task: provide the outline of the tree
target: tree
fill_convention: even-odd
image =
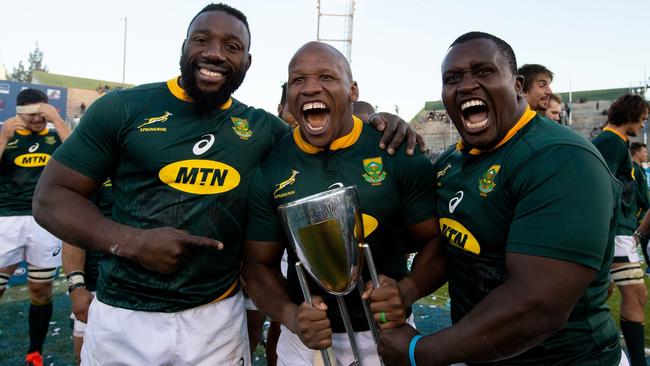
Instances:
[[[9,79],[14,81],[31,83],[33,71],[43,71],[47,72],[47,66],[43,66],[44,55],[42,51],[38,48],[38,43],[36,43],[36,48],[29,54],[28,61],[29,65],[26,71],[22,61],[19,61],[18,67],[14,67],[12,72],[8,76]]]
[[[11,80],[19,82],[27,82],[27,78],[28,76],[27,72],[25,69],[22,61],[19,61],[19,62],[18,66],[13,68],[13,71],[9,74],[8,75],[8,79]]]

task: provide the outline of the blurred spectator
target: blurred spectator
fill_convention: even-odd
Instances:
[[[544,112],[548,107],[549,99],[552,92],[550,85],[553,80],[553,73],[543,65],[535,64],[525,64],[518,69],[518,74],[524,77],[523,90],[530,108],[538,112]]]
[[[551,94],[549,98],[548,108],[543,112],[544,116],[556,122],[561,123],[562,102],[560,96],[556,94]]]

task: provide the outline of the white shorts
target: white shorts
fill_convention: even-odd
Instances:
[[[94,299],[89,307],[88,322],[84,336],[84,342],[81,352],[81,365],[195,365],[199,366],[226,365],[251,365],[243,297],[241,290],[238,294],[218,302],[206,304],[198,307],[173,313],[135,311],[111,306]]]
[[[298,336],[282,325],[280,335],[276,349],[279,366],[310,366],[321,363],[315,360],[321,359],[320,351],[307,348],[302,342]],[[355,360],[347,333],[332,333],[332,346],[330,350],[330,358],[333,364],[340,365],[349,365]],[[361,355],[363,365],[380,365],[379,358],[371,331],[364,331],[362,332],[355,332],[355,336],[358,348]],[[413,314],[406,322],[414,326],[413,319]]]
[[[42,268],[52,268],[61,266],[61,241],[47,231],[35,222],[32,216],[6,216],[0,218],[0,267],[6,267],[19,263],[24,260],[29,264]]]
[[[629,263],[636,263],[640,261],[639,256],[637,250],[637,246],[633,236],[628,236],[620,235],[615,237],[614,263],[628,262]]]

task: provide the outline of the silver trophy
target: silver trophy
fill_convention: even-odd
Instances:
[[[303,266],[310,275],[325,291],[336,296],[338,304],[355,359],[352,365],[361,365],[361,359],[354,333],[344,300],[344,296],[353,290],[356,285],[361,293],[364,287],[361,272],[365,256],[375,289],[380,286],[369,246],[364,241],[364,234],[362,215],[357,196],[356,188],[352,186],[333,189],[297,200],[278,207],[285,231],[299,259],[296,268],[303,294],[307,303],[311,305],[311,295],[305,278]],[[379,340],[377,328],[367,302],[363,301],[364,309],[374,340],[377,345]],[[327,350],[320,351],[326,366],[331,364]]]

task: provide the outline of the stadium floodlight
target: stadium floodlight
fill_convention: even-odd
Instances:
[[[346,4],[344,10],[341,12],[323,12],[321,8],[321,0],[317,0],[318,19],[317,20],[317,40],[323,42],[332,43],[342,45],[342,52],[350,64],[352,63],[351,56],[352,43],[353,21],[355,6],[355,0],[346,0]],[[321,26],[321,22],[324,17],[329,19],[334,18],[342,19],[344,24],[343,25],[344,32],[342,37],[336,37],[330,38],[323,35],[323,29]]]

